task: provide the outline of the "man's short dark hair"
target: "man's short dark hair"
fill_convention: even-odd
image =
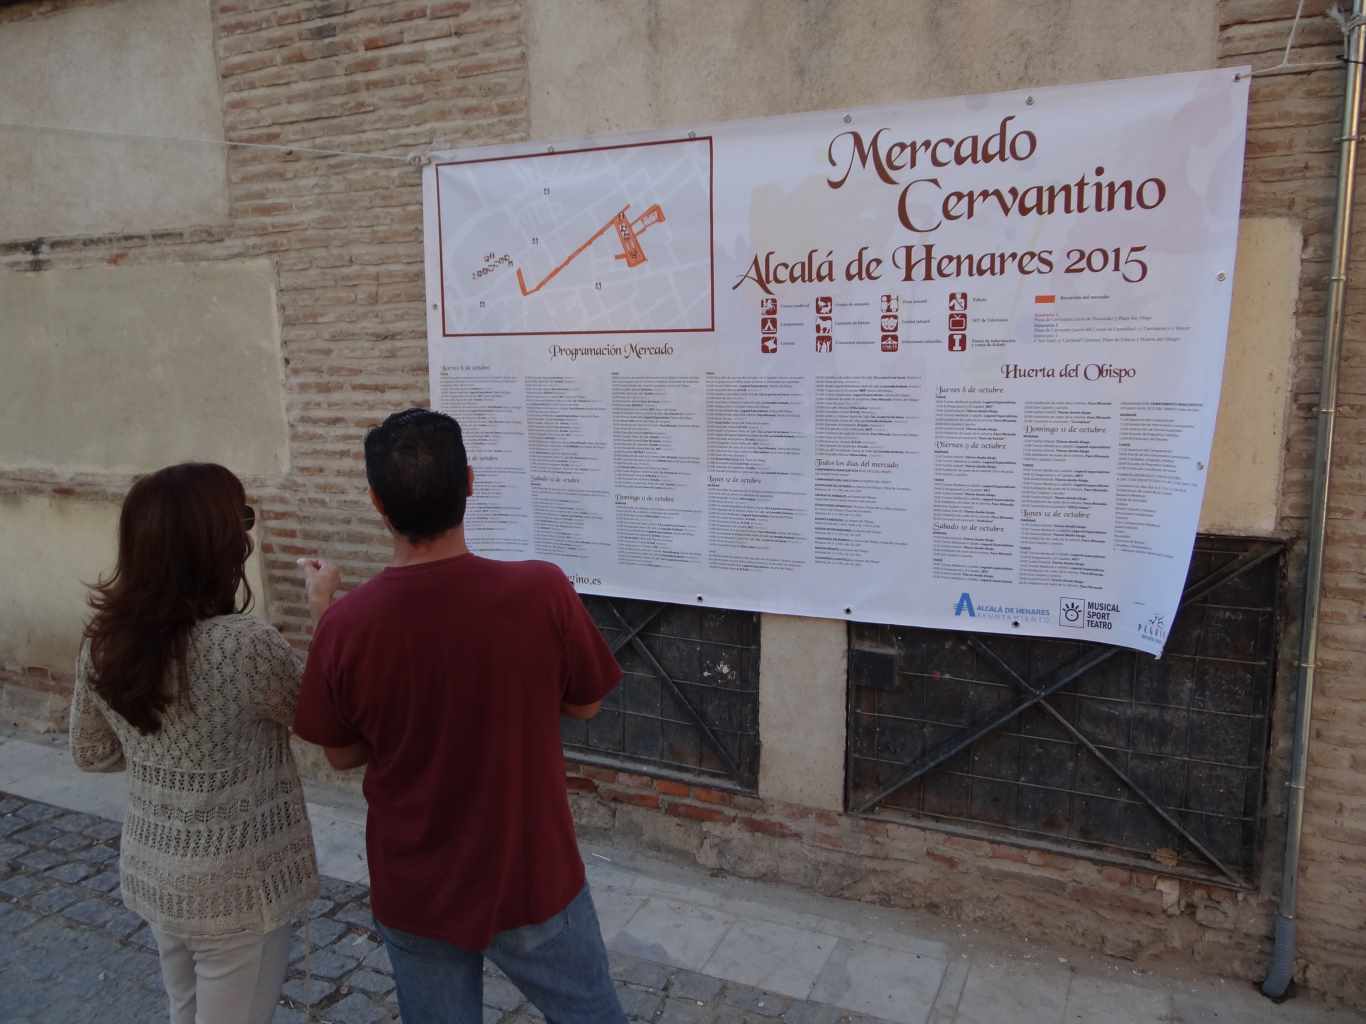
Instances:
[[[391,415],[365,435],[364,447],[367,479],[393,529],[413,544],[433,539],[462,523],[466,509],[468,461],[460,426],[454,418],[442,413],[415,408]]]

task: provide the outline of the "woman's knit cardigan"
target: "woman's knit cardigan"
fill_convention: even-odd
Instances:
[[[77,766],[89,771],[128,771],[129,799],[120,848],[122,895],[126,906],[163,932],[184,936],[209,936],[240,932],[265,933],[304,917],[318,890],[317,864],[302,788],[288,741],[301,677],[298,657],[276,629],[252,616],[230,615],[204,620],[192,629],[188,657],[189,693],[180,695],[162,715],[160,730],[144,736],[105,703],[91,688],[88,646],[79,655],[70,722],[70,747]]]

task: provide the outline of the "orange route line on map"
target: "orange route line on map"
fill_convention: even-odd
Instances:
[[[559,273],[609,231],[615,228],[617,240],[623,250],[614,257],[625,261],[628,267],[636,267],[647,260],[638,238],[651,226],[665,221],[664,212],[659,204],[653,204],[639,217],[632,221],[626,216],[631,204],[627,204],[559,264],[550,271],[548,275],[533,287],[528,288],[521,266],[516,269],[516,276],[521,293],[525,298],[539,291],[552,281]]]

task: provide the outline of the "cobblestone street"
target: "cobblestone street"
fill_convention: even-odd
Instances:
[[[155,941],[143,921],[123,908],[118,893],[117,855],[119,826],[111,821],[8,795],[0,795],[0,996],[0,1017],[8,1024],[142,1024],[167,1018]],[[285,1024],[313,1021],[358,1024],[399,1020],[389,959],[374,930],[365,886],[325,877],[307,932],[314,949],[305,960],[305,928],[296,934],[289,977],[275,1021]],[[822,1006],[613,953],[613,972],[630,1019],[668,1024],[728,1024],[779,1019],[800,1024],[873,1021]],[[485,985],[484,1024],[544,1020],[509,982],[490,967]]]

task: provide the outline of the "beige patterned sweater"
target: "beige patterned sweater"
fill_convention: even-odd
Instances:
[[[265,933],[302,917],[319,888],[316,858],[302,788],[288,741],[302,672],[298,657],[275,628],[248,615],[227,615],[202,621],[193,628],[189,648],[190,700],[179,699],[163,714],[160,730],[144,737],[102,700],[89,685],[90,665],[87,647],[79,654],[70,723],[70,749],[77,766],[88,771],[128,771],[129,798],[119,853],[124,904],[155,927],[180,936],[211,936],[244,931]]]

